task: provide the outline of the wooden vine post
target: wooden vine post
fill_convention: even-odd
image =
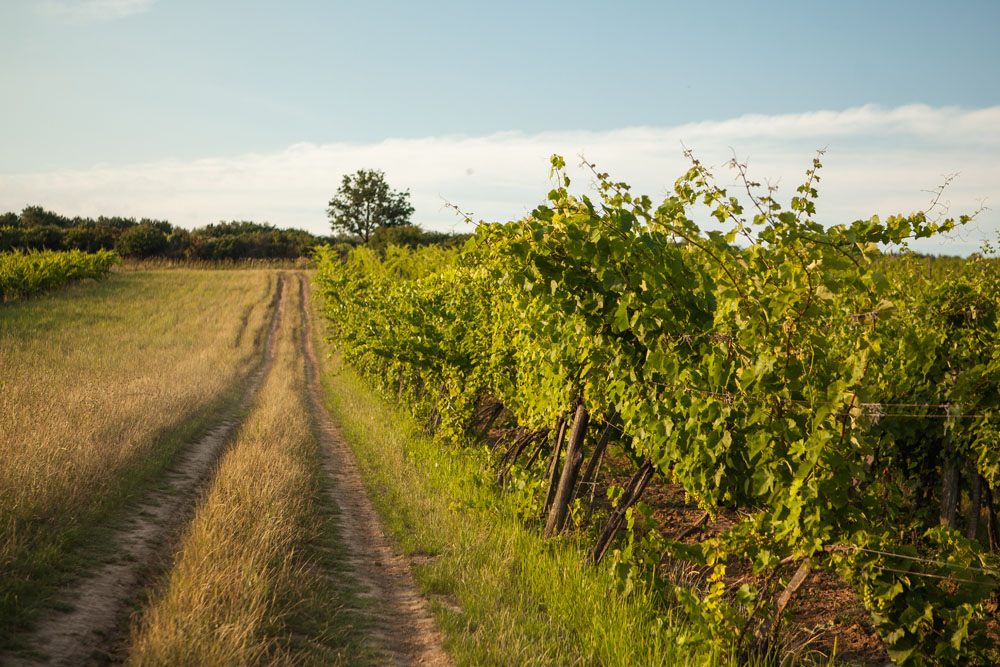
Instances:
[[[597,443],[585,469],[577,492],[574,497],[581,497],[585,492],[586,487],[594,481],[598,471],[605,452],[610,441],[614,429],[618,428],[618,424],[620,417],[619,412],[614,412],[609,419],[604,420],[606,425]]]
[[[959,486],[960,479],[959,468],[955,461],[954,432],[954,408],[949,405],[946,423],[947,436],[944,452],[941,507],[939,520],[941,525],[954,529],[956,524],[956,514],[960,491]]]
[[[559,466],[567,424],[565,417],[561,417],[556,437],[554,443],[553,450],[547,471],[547,477],[548,481],[545,502],[543,508],[543,514],[548,511],[554,499],[559,470]]]
[[[577,406],[563,468],[559,479],[550,513],[545,527],[544,536],[548,538],[560,533],[563,529],[579,471],[583,461],[583,441],[589,421],[589,415],[581,400]]]
[[[628,509],[638,501],[655,472],[655,467],[648,457],[630,480],[622,496],[607,523],[592,552],[592,559],[595,564],[599,564],[603,558],[611,543],[624,521]]]
[[[498,402],[488,410],[485,424],[482,428],[478,436],[474,442],[473,446],[476,446],[488,436],[489,432],[496,420],[500,415],[504,407],[502,403]]]
[[[546,438],[541,438],[538,445],[524,464],[524,469],[528,470],[540,454],[545,444]],[[561,440],[563,431],[565,419],[565,415],[561,415],[559,418],[555,427],[555,436],[557,440]]]
[[[811,571],[812,564],[810,559],[806,559],[799,566],[784,589],[778,596],[775,601],[774,607],[768,617],[763,621],[754,634],[757,652],[766,654],[769,648],[777,637],[777,631],[780,626],[781,616],[795,593],[806,580]]]
[[[543,428],[536,431],[528,432],[519,437],[511,446],[497,465],[498,471],[496,479],[497,484],[503,484],[509,473],[524,450],[532,443],[536,441],[540,441],[539,448],[544,444],[544,440],[549,432],[549,428]]]
[[[983,479],[983,490],[987,520],[987,536],[990,550],[995,554],[1000,548],[1000,526],[998,523],[997,515],[993,501],[991,486]]]
[[[982,478],[979,474],[978,470],[973,463],[972,476],[972,484],[971,499],[967,537],[971,540],[977,539],[981,510],[982,486]]]

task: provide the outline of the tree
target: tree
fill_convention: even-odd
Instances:
[[[383,227],[391,227],[409,224],[414,208],[409,202],[409,191],[401,192],[390,190],[381,170],[357,170],[355,175],[345,175],[335,197],[329,203],[328,213],[333,231],[343,231],[360,236],[366,243],[374,230]]]
[[[139,225],[128,229],[119,236],[115,244],[115,250],[122,256],[145,258],[159,253],[168,246],[167,236],[159,229],[146,225]]]
[[[71,226],[71,221],[63,216],[47,210],[39,206],[27,206],[22,211],[20,218],[20,226],[26,228],[49,226],[64,228]]]

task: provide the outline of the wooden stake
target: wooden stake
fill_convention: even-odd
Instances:
[[[611,418],[606,420],[606,425],[595,447],[591,457],[586,467],[575,497],[579,497],[584,491],[588,485],[596,475],[596,472],[599,467],[606,449],[611,439],[613,430],[617,429],[620,416],[617,411],[612,414]]]
[[[954,529],[956,524],[956,518],[959,489],[959,468],[953,463],[946,463],[944,467],[941,507],[939,519],[941,525],[949,528]]]
[[[549,428],[544,428],[537,431],[531,432],[518,439],[512,447],[513,452],[509,459],[505,454],[505,458],[501,462],[500,469],[497,476],[496,483],[501,485],[505,479],[521,454],[531,443],[540,440],[538,447],[535,451],[539,451],[544,442],[544,438],[549,432]]]
[[[707,523],[710,517],[709,512],[706,511],[690,526],[681,532],[674,540],[678,542],[681,541],[694,533]]]
[[[956,524],[956,514],[959,497],[959,485],[960,477],[959,470],[954,461],[954,438],[952,408],[948,408],[949,415],[945,426],[947,434],[944,456],[942,483],[941,509],[939,515],[940,525],[954,529]]]
[[[592,513],[596,494],[597,482],[596,482],[603,460],[606,450],[601,455],[597,462],[597,465],[593,474],[593,479],[590,483],[590,490],[588,503],[588,507],[585,519],[588,522]]]
[[[776,600],[775,607],[767,621],[763,623],[756,636],[759,648],[766,650],[767,646],[774,638],[780,625],[781,616],[794,594],[806,580],[811,570],[811,562],[808,558],[798,568],[783,591]]]
[[[537,458],[544,446],[546,441],[544,438],[540,440],[538,445],[524,465],[524,469],[528,470]],[[565,419],[565,415],[561,415],[558,420],[555,429],[557,439],[562,430]]]
[[[611,543],[624,521],[627,510],[638,501],[656,469],[648,457],[643,464],[632,477],[596,544],[592,552],[592,559],[595,565],[600,563]]]
[[[982,479],[977,470],[973,469],[971,503],[967,536],[971,540],[975,540],[977,537],[980,518],[981,508]]]
[[[502,411],[504,406],[499,402],[494,406],[493,406],[488,414],[489,415],[485,424],[473,444],[473,447],[477,446],[481,441],[487,437],[492,426]]]
[[[1000,547],[1000,526],[998,526],[998,522],[992,495],[992,490],[990,485],[983,479],[983,487],[984,497],[987,514],[987,527],[989,547],[992,552],[996,553]]]
[[[564,528],[566,517],[578,474],[583,461],[583,443],[589,421],[589,415],[581,400],[577,407],[569,442],[567,448],[565,461],[556,491],[551,510],[545,527],[544,536],[548,538],[560,533]]]
[[[552,454],[547,472],[548,484],[545,501],[543,507],[543,514],[549,511],[555,495],[563,444],[565,437],[567,422],[566,418],[562,417],[554,445]]]

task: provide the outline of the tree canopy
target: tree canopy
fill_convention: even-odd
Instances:
[[[353,175],[344,175],[341,185],[329,203],[328,213],[333,231],[341,231],[360,236],[366,243],[375,230],[382,227],[393,227],[409,224],[414,209],[409,200],[409,191],[394,191],[390,189],[381,170],[369,169],[360,169]]]

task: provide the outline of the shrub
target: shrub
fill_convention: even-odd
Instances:
[[[167,237],[162,231],[151,226],[140,225],[126,230],[120,235],[115,245],[115,250],[122,256],[145,258],[159,253],[167,247],[168,243]]]

